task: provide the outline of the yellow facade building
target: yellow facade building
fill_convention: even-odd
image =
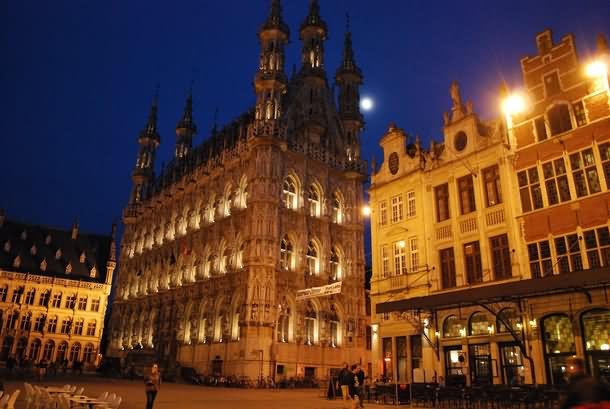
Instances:
[[[450,89],[452,105],[444,120],[444,141],[425,147],[392,124],[380,141],[385,156],[382,165],[372,173],[370,193],[373,267],[371,298],[373,306],[373,375],[387,377],[402,383],[435,381],[443,377],[448,384],[533,383],[564,383],[565,361],[571,355],[586,357],[590,370],[599,376],[610,377],[609,235],[608,231],[610,174],[610,116],[607,74],[608,53],[605,40],[600,37],[595,55],[579,60],[572,35],[554,45],[550,30],[537,36],[538,54],[521,60],[524,85],[523,95],[511,94],[505,87],[497,97],[507,101],[499,118],[483,122],[469,101],[463,102],[458,84],[454,82]]]
[[[0,306],[0,361],[6,361],[10,355],[19,360],[55,362],[59,365],[65,361],[71,366],[76,362],[83,363],[85,369],[98,363],[105,316],[116,260],[114,236],[105,236],[80,233],[77,223],[69,231],[8,220],[0,209]]]

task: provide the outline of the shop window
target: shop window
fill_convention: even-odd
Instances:
[[[463,328],[461,320],[459,320],[457,316],[451,315],[446,318],[443,323],[443,338],[453,338],[463,336]]]
[[[556,314],[545,317],[541,322],[541,327],[547,371],[549,383],[554,384],[565,384],[567,381],[567,359],[576,354],[574,337],[572,324],[568,316],[560,314]]]
[[[468,330],[469,335],[473,336],[484,335],[488,335],[492,332],[491,323],[485,314],[481,312],[474,312],[469,319]]]
[[[521,332],[523,326],[521,318],[518,314],[516,310],[512,308],[506,308],[497,313],[496,330],[497,333],[505,333],[509,332],[509,327],[517,334]]]

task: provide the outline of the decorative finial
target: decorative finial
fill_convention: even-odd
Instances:
[[[450,93],[452,101],[453,107],[455,109],[459,108],[462,106],[462,102],[460,92],[459,84],[454,79],[451,84],[450,89]]]

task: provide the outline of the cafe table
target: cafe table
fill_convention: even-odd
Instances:
[[[90,398],[83,395],[77,395],[79,396],[74,396],[68,397],[68,401],[72,404],[81,405],[79,406],[86,405],[91,409],[96,405],[103,406],[107,405],[109,403],[106,401],[100,400],[96,398]]]

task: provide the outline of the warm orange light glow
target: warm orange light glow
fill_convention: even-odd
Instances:
[[[370,216],[371,212],[371,208],[367,205],[364,205],[362,209],[362,214],[366,217]]]
[[[526,107],[526,103],[525,98],[521,95],[517,94],[513,94],[504,99],[502,103],[502,110],[505,115],[509,116],[520,113],[524,111]]]
[[[608,68],[606,63],[598,60],[599,61],[594,61],[590,63],[586,66],[585,71],[586,75],[591,78],[597,78],[607,76]]]

